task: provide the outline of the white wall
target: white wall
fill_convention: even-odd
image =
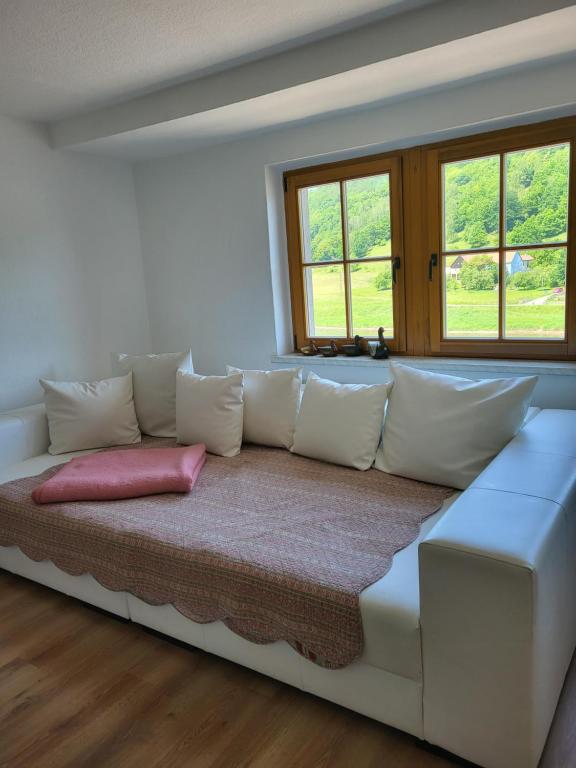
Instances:
[[[140,163],[134,168],[153,347],[179,350],[191,344],[197,370],[208,373],[222,373],[226,363],[247,367],[270,367],[273,353],[287,351],[290,335],[286,333],[287,273],[282,205],[281,169],[346,154],[373,152],[379,148],[405,146],[440,137],[468,133],[514,122],[540,119],[567,111],[576,113],[575,61],[571,60],[423,96],[382,108],[331,118],[217,146],[186,155]],[[542,404],[554,405],[555,378],[542,397]],[[561,404],[576,403],[576,386],[572,399],[565,397],[566,376],[562,378]],[[346,375],[342,369],[333,369],[334,378]]]
[[[226,363],[249,367],[261,367],[270,362],[270,356],[276,349],[265,192],[264,165],[262,156],[250,146],[239,153],[228,145],[196,157],[185,156],[136,169],[138,207],[153,346],[159,349],[178,349],[192,346],[195,368],[201,372],[222,373]]]
[[[34,125],[0,116],[0,411],[41,400],[41,391],[37,383],[38,377],[71,378],[97,378],[110,374],[110,350],[148,351],[150,341],[131,166],[120,162],[50,149],[44,130]]]
[[[245,367],[270,367],[272,354],[287,351],[290,345],[286,257],[280,180],[283,168],[339,157],[361,154],[514,122],[576,111],[576,81],[573,59],[424,96],[385,107],[296,126],[185,155],[137,164],[134,169],[120,161],[50,149],[43,128],[0,116],[0,410],[40,400],[37,377],[94,378],[109,375],[109,351],[177,350],[192,346],[197,370],[221,374],[227,362]],[[576,407],[576,390],[569,375],[551,377],[540,390],[540,403]],[[329,375],[344,380],[366,375],[367,371],[333,367]]]

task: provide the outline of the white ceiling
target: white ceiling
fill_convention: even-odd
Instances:
[[[565,59],[576,77],[576,40],[573,32],[576,28],[576,6],[535,18],[524,20],[510,27],[504,27],[382,61],[335,75],[176,119],[159,121],[144,128],[123,131],[86,142],[82,150],[135,159],[179,153],[230,140],[250,133],[315,119],[336,113],[374,106],[428,91],[512,72]],[[512,33],[515,45],[509,44]]]
[[[131,98],[167,85],[263,56],[364,24],[372,20],[431,3],[437,0],[0,0],[0,113],[42,121],[59,119]]]
[[[53,146],[136,158],[185,151],[260,131],[360,109],[488,77],[499,77],[512,70],[527,69],[570,58],[576,81],[576,2],[563,0],[299,0],[0,0],[0,113],[48,123]],[[573,93],[567,93],[561,106],[576,103]]]
[[[315,42],[301,43],[298,47],[177,84],[168,85],[144,95],[51,123],[50,130],[53,146],[138,158],[186,151],[260,131],[360,109],[483,78],[501,76],[511,70],[533,68],[571,56],[576,83],[576,4],[565,0],[444,0],[402,12]],[[573,93],[563,103],[574,102]]]

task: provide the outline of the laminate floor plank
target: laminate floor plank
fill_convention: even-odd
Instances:
[[[130,622],[121,621],[28,580],[0,571],[0,768],[449,768],[470,765],[444,752],[430,748],[410,736],[200,650],[173,642]],[[576,768],[576,663],[572,663],[540,768]]]

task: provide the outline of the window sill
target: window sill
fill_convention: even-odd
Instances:
[[[492,374],[576,376],[576,362],[509,360],[465,358],[416,357],[400,356],[391,358],[401,364],[432,371],[449,373],[457,371],[461,374],[466,371],[473,375],[488,373]],[[366,356],[351,358],[341,356],[330,358],[319,356],[305,356],[298,353],[280,355],[273,355],[271,361],[275,364],[305,367],[338,366],[349,368],[359,368],[384,369],[389,368],[390,360],[375,360]]]

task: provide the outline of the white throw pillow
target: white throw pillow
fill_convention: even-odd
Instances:
[[[138,443],[141,439],[134,407],[132,384],[132,373],[120,377],[91,382],[59,382],[40,379],[45,395],[45,404],[49,427],[50,442],[49,453],[54,454],[120,445]]]
[[[234,374],[226,376],[203,376],[179,371],[177,375],[176,392],[176,413],[177,439],[179,443],[186,444],[204,443],[210,453],[228,457],[236,456],[240,451],[242,441],[243,419],[243,374]]]
[[[191,351],[176,353],[137,355],[117,354],[113,356],[113,371],[118,374],[132,371],[135,407],[140,428],[144,434],[160,437],[176,437],[176,371],[194,372]]]
[[[310,372],[304,391],[297,421],[292,451],[302,455],[363,470],[367,469],[373,464],[381,433],[388,388],[388,384],[374,385],[352,384],[341,384],[321,378]]]
[[[376,469],[423,481],[461,489],[466,488],[511,439],[523,424],[537,379],[532,377],[473,381],[463,378],[422,371],[392,363],[394,385],[389,397],[382,441],[375,463]]]
[[[295,425],[299,407],[302,372],[301,368],[273,371],[243,370],[227,365],[227,373],[243,373],[244,400],[243,441],[275,447],[292,448]]]

